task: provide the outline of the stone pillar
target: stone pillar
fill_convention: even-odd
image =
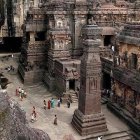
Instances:
[[[97,38],[101,30],[100,28],[95,25],[85,27],[84,31],[88,36],[88,32],[91,36],[91,33],[93,39],[89,39],[87,38],[83,43],[85,47],[84,48],[84,53],[81,61],[80,82],[79,104],[77,110],[75,110],[74,115],[72,120],[72,124],[75,128],[80,134],[81,135],[87,135],[92,134],[98,132],[102,132],[107,131],[107,127],[106,122],[104,115],[101,110],[101,64],[99,52],[99,47],[101,44],[101,40]]]

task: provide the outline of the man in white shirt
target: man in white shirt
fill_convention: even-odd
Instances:
[[[98,140],[102,140],[102,136],[100,136],[99,135]]]

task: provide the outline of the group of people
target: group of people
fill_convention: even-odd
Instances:
[[[48,100],[48,109],[54,108],[55,106],[55,100],[53,98],[50,100]],[[57,106],[60,107],[62,103],[62,98],[60,96],[57,101]],[[45,111],[47,109],[47,105],[46,100],[43,101],[44,107]],[[70,108],[70,106],[71,102],[69,98],[67,100],[67,107]]]
[[[23,98],[25,98],[27,97],[27,92],[25,91],[20,87],[17,89],[16,90],[16,96],[19,96],[22,102]]]
[[[13,73],[15,70],[15,68],[11,65],[7,67],[4,69],[8,71],[8,72],[12,71]]]
[[[55,106],[55,100],[53,98],[50,100],[48,100],[48,109],[54,108]],[[57,102],[57,106],[60,107],[60,105],[62,102],[62,98],[60,98],[62,97],[58,98]],[[47,105],[46,100],[43,101],[44,107],[45,111],[47,109]]]

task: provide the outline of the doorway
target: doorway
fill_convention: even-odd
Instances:
[[[133,53],[132,54],[132,69],[137,69],[137,55]]]
[[[102,84],[102,89],[106,89],[111,90],[111,78],[109,74],[104,72],[103,71]]]
[[[71,90],[75,90],[75,79],[71,79],[73,80],[69,80],[69,89]]]
[[[113,36],[109,35],[105,35],[104,40],[104,46],[108,46],[111,45],[111,37]]]

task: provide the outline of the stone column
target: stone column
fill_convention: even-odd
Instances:
[[[92,133],[107,131],[107,127],[106,122],[104,115],[101,110],[101,84],[101,64],[99,52],[99,47],[101,44],[101,40],[99,39],[96,38],[98,35],[100,32],[100,28],[95,25],[91,26],[92,25],[88,26],[84,30],[87,34],[87,36],[89,32],[90,36],[92,33],[92,38],[95,38],[93,41],[93,39],[89,39],[87,38],[83,43],[85,47],[84,48],[84,53],[81,61],[80,82],[79,104],[77,110],[75,110],[74,115],[72,120],[72,124],[80,134],[81,135],[85,135],[94,134]]]

